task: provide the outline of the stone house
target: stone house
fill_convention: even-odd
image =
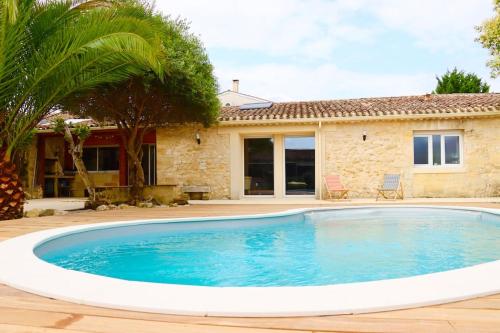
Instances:
[[[271,102],[265,99],[240,92],[239,89],[240,81],[236,79],[232,83],[232,89],[224,91],[218,94],[218,97],[222,106],[239,106],[245,104]]]
[[[179,127],[157,128],[146,140],[144,165],[147,170],[147,184],[170,188],[173,196],[180,194],[184,186],[209,186],[211,199],[223,199],[308,197],[325,198],[326,194],[322,180],[325,175],[338,174],[347,188],[351,189],[351,197],[374,197],[384,173],[401,173],[406,197],[485,197],[500,196],[500,94],[486,94],[456,94],[279,103],[265,102],[222,107],[218,125],[209,128],[193,125]],[[117,186],[127,186],[126,159],[114,129],[94,127],[92,136],[86,143],[86,159],[96,183]],[[64,150],[64,141],[49,131],[40,131],[36,146],[36,166],[30,166],[32,184],[47,187],[47,162],[57,160],[64,172],[70,169],[71,162]],[[73,190],[68,194],[80,196],[84,193],[73,175],[66,186]]]

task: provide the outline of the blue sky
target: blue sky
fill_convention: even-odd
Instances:
[[[435,77],[454,67],[478,74],[492,86],[492,91],[500,91],[500,82],[489,77],[489,70],[485,65],[489,54],[475,40],[477,34],[474,27],[493,14],[493,5],[491,0],[423,0],[417,1],[395,0],[213,0],[156,0],[157,8],[166,14],[184,18],[191,22],[191,30],[201,38],[207,49],[219,81],[221,91],[230,89],[232,79],[240,79],[240,91],[275,101],[308,100],[424,94],[434,90],[436,82]]]

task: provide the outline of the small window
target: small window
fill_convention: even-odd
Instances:
[[[414,165],[419,166],[432,166],[436,167],[441,166],[447,166],[462,165],[462,143],[461,134],[444,133],[422,134],[414,134]]]
[[[97,171],[97,164],[98,166],[97,159],[97,148],[84,148],[83,151],[83,161],[88,172],[89,171]]]
[[[426,165],[429,163],[428,142],[428,137],[424,137],[418,136],[420,137],[414,137],[414,163],[417,164],[422,165]]]
[[[432,135],[432,152],[433,160],[432,158],[433,164],[433,165],[438,166],[436,165],[441,165],[441,135]]]
[[[445,150],[445,163],[448,164],[460,164],[460,140],[459,136],[445,136]]]
[[[86,167],[88,171],[119,171],[119,147],[91,147],[89,148],[84,148],[83,153],[83,160]]]
[[[116,147],[99,147],[98,150],[98,167],[99,171],[108,171],[119,170],[119,149]]]

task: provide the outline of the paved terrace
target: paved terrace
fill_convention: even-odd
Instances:
[[[0,284],[0,332],[18,333],[22,332],[39,333],[82,333],[86,332],[103,333],[130,333],[134,332],[147,333],[163,332],[176,333],[279,333],[364,332],[499,332],[500,324],[500,294],[449,304],[411,309],[367,314],[293,318],[217,318],[162,315],[108,309],[79,305],[33,295]],[[144,209],[134,208],[100,212],[87,211],[73,212],[68,215],[0,222],[0,241],[39,230],[73,225],[122,220],[200,216],[209,216],[274,212],[293,208],[319,206],[320,204],[274,205],[193,205],[185,207]],[[500,203],[477,202],[467,203],[444,202],[445,205],[461,205],[500,208]],[[363,203],[351,202],[321,204],[323,206],[356,205]],[[380,204],[393,204],[396,202],[385,202]],[[432,204],[439,204],[433,200]]]

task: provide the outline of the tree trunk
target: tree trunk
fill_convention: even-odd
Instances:
[[[24,200],[25,196],[20,180],[16,172],[16,168],[15,164],[11,162],[4,150],[0,150],[0,220],[7,220],[21,218],[23,217]]]
[[[136,143],[131,141],[130,139],[126,147],[127,154],[129,157],[130,165],[132,173],[132,184],[131,191],[132,203],[136,204],[144,199],[143,194],[145,179],[144,172],[141,161],[140,157],[140,153],[141,147],[138,151],[136,148]]]
[[[82,158],[82,154],[77,154],[79,153],[72,152],[71,154],[76,168],[78,173],[82,179],[83,182],[86,189],[89,194],[89,201],[94,203],[95,199],[95,187],[92,181],[89,177],[88,172],[85,166]]]
[[[114,119],[119,129],[121,138],[128,158],[129,174],[129,184],[131,185],[130,192],[130,204],[135,205],[144,199],[144,195],[143,195],[145,180],[144,171],[142,165],[142,146],[144,135],[147,131],[146,127],[141,130],[140,123],[134,123],[132,127],[118,119]]]
[[[82,180],[86,189],[89,194],[89,202],[94,203],[96,199],[95,196],[95,186],[93,182],[90,178],[87,170],[83,161],[83,146],[84,140],[78,138],[78,142],[75,144],[71,131],[69,127],[65,125],[64,128],[64,139],[68,142],[69,146],[69,150],[78,173]]]

